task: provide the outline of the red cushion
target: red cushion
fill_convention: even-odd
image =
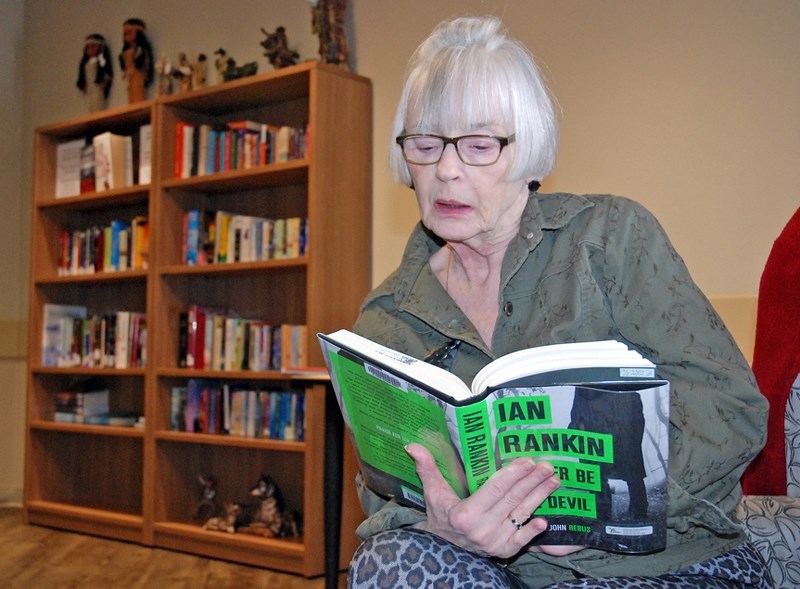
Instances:
[[[761,278],[757,311],[756,333],[753,360],[753,370],[760,388],[770,403],[768,423],[768,438],[765,448],[748,468],[742,480],[744,493],[756,495],[785,495],[787,490],[784,424],[785,409],[791,387],[800,370],[800,207],[775,241]]]

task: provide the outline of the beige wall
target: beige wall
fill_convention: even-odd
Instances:
[[[743,348],[748,348],[759,275],[772,242],[798,204],[800,128],[795,106],[800,103],[800,3],[795,0],[672,0],[668,3],[654,0],[351,0],[350,39],[355,70],[374,80],[374,166],[373,281],[378,282],[398,263],[407,234],[418,216],[411,192],[394,184],[386,171],[390,124],[407,56],[437,22],[454,14],[495,12],[539,56],[562,110],[562,148],[555,173],[545,182],[544,190],[619,193],[641,201],[660,218],[702,288],[725,310],[726,320],[742,334]],[[0,199],[8,230],[2,233],[2,274],[12,278],[0,281],[0,318],[13,322],[12,338],[18,338],[25,318],[27,265],[31,137],[35,126],[84,113],[81,97],[74,86],[84,35],[94,31],[105,35],[119,52],[122,20],[134,15],[146,20],[157,53],[166,52],[174,61],[179,51],[212,53],[220,45],[241,62],[257,60],[262,71],[270,67],[260,53],[261,29],[286,25],[291,44],[306,58],[316,55],[307,2],[300,0],[235,0],[231,2],[188,0],[74,3],[57,0],[4,0],[0,5],[0,63],[6,83],[2,84],[4,133],[2,169],[5,180]],[[0,465],[0,490],[21,486],[21,462],[3,452]],[[21,384],[0,372],[18,417],[21,421]],[[20,434],[0,425],[0,446],[18,448]],[[123,84],[117,75],[111,105],[124,102]],[[19,372],[24,364],[16,357],[10,370]]]
[[[752,363],[755,338],[755,333],[757,313],[757,298],[753,296],[723,296],[711,298],[711,302],[727,326],[748,361]]]
[[[25,352],[26,299],[27,291],[23,286],[27,275],[27,217],[23,212],[22,201],[29,196],[25,194],[22,169],[24,156],[21,150],[23,133],[22,108],[22,91],[23,0],[1,0],[0,5],[0,81],[0,125],[4,138],[0,145],[0,210],[3,214],[3,229],[0,233],[0,277],[0,384],[0,405],[0,503],[10,500],[18,501],[21,496],[23,449],[25,365],[23,357]]]

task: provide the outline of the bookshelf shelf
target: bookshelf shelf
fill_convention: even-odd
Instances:
[[[190,266],[183,264],[166,265],[160,268],[159,272],[162,276],[197,275],[208,275],[242,273],[256,273],[264,271],[278,271],[282,269],[292,269],[303,268],[308,265],[309,256],[300,256],[302,257],[277,260],[269,260],[249,262],[240,262],[221,264],[210,264]]]
[[[329,503],[329,484],[341,484],[329,476],[326,463],[342,457],[329,455],[340,425],[330,425],[336,409],[314,333],[350,326],[370,285],[372,94],[369,80],[331,66],[307,63],[182,94],[172,95],[39,127],[36,131],[32,208],[30,333],[45,334],[44,306],[84,306],[89,317],[105,317],[120,311],[142,314],[147,326],[145,365],[114,369],[103,364],[68,367],[43,365],[43,337],[29,337],[24,516],[28,522],[313,576],[332,572],[326,559],[325,510],[341,507]],[[307,325],[309,336],[302,351],[309,369],[295,372],[181,368],[178,359],[180,315],[194,304],[273,324]],[[304,437],[296,440],[173,431],[174,393],[198,379],[219,386],[251,387],[266,394],[280,392],[303,397]],[[200,265],[185,265],[183,217],[189,210],[222,211],[246,217],[274,219],[302,218],[308,227],[307,253],[298,257]],[[221,128],[241,120],[305,130],[306,153],[287,160],[177,179],[178,124]],[[109,132],[136,136],[144,125],[151,125],[150,183],[56,198],[57,156],[60,144]],[[203,530],[193,515],[199,493],[198,476],[211,474],[218,480],[217,505],[250,499],[249,490],[263,474],[273,478],[284,496],[285,508],[301,515],[304,531],[300,538],[268,538]],[[65,264],[64,236],[146,216],[150,238],[146,266],[124,271],[82,273]],[[113,410],[145,416],[143,428],[55,422],[55,394],[90,384],[108,389]],[[345,566],[357,544],[352,526],[342,533],[340,566]]]
[[[144,437],[143,429],[131,427],[107,426],[95,425],[62,423],[40,420],[42,421],[31,421],[28,426],[34,430],[59,431],[90,435],[115,436],[121,437],[140,438]]]
[[[160,430],[155,432],[155,439],[179,443],[202,444],[243,448],[251,448],[284,452],[292,452],[305,453],[307,448],[305,442],[275,440],[226,435],[204,434],[181,432],[176,432],[168,430]]]
[[[79,367],[63,367],[43,366],[40,364],[36,364],[31,367],[31,373],[44,375],[48,374],[55,375],[80,376],[107,376],[111,377],[118,376],[133,376],[144,377],[147,371],[143,368],[101,368]]]
[[[243,563],[249,565],[282,570],[304,575],[309,562],[315,563],[320,560],[321,553],[314,554],[313,549],[299,542],[259,538],[242,534],[228,534],[217,531],[205,531],[198,524],[169,522],[155,522],[154,531],[158,544],[165,547]]]
[[[141,537],[143,526],[143,517],[108,510],[80,507],[70,504],[47,501],[30,501],[26,503],[27,513],[30,523],[73,531],[116,538],[121,540],[135,542]]]
[[[305,160],[294,160],[286,162],[267,164],[263,166],[241,170],[232,170],[205,176],[198,176],[187,178],[177,178],[165,179],[161,185],[164,190],[178,189],[198,191],[203,191],[211,194],[236,192],[244,190],[258,189],[267,186],[277,186],[306,183],[307,179],[309,163]]]
[[[106,191],[87,193],[80,195],[55,199],[55,198],[37,203],[37,208],[41,210],[82,210],[112,206],[116,207],[144,203],[148,200],[149,187],[130,187],[111,189]]]
[[[261,371],[238,370],[234,371],[210,370],[200,370],[196,369],[167,367],[168,368],[157,368],[156,373],[158,377],[196,378],[205,378],[235,380],[282,382],[290,382],[297,381],[306,382],[317,381],[325,383],[329,382],[328,374],[321,375],[313,373],[297,372]]]
[[[38,131],[39,137],[48,141],[61,140],[77,136],[89,136],[109,130],[118,130],[140,126],[151,121],[154,101],[148,100],[139,103],[121,106],[88,115],[78,117],[39,127]]]
[[[116,272],[97,272],[85,274],[58,276],[48,276],[34,279],[34,283],[38,286],[53,285],[81,284],[111,282],[136,281],[145,281],[148,275],[147,270],[127,270]]]

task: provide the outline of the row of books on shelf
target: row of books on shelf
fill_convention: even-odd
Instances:
[[[198,265],[258,261],[264,260],[297,258],[307,254],[308,246],[308,224],[306,218],[296,217],[273,219],[237,214],[229,212],[192,209],[183,213],[182,261],[187,265]]]
[[[56,198],[68,197],[93,192],[97,192],[139,184],[144,185],[151,183],[152,155],[152,126],[147,124],[140,127],[138,133],[131,135],[120,135],[108,131],[89,138],[80,138],[60,143],[56,147],[56,179],[55,194]]]
[[[240,120],[228,123],[224,126],[216,126],[208,124],[195,124],[181,121],[176,123],[175,178],[184,178],[207,175],[226,171],[252,168],[268,164],[306,158],[308,151],[308,126],[299,128],[286,125],[272,125],[249,120]]]
[[[119,311],[101,315],[95,314],[89,315],[86,307],[79,305],[45,304],[43,322],[42,365],[49,367],[128,368],[145,366],[147,358],[147,328],[145,313],[130,311]]]
[[[134,427],[144,427],[144,417],[138,412],[124,412],[112,411],[110,403],[110,394],[108,389],[86,391],[60,391],[55,394],[54,421],[61,423],[74,423]]]
[[[207,379],[189,379],[186,385],[171,388],[171,430],[215,434],[282,440],[304,440],[305,424],[305,394],[297,391],[273,391],[265,389],[256,389],[246,385],[229,384]]]
[[[266,321],[243,318],[223,311],[195,305],[179,315],[178,362],[180,367],[228,371],[242,370],[265,371],[271,370],[290,371],[294,369],[301,369],[307,365],[306,354],[308,342],[308,330],[306,325],[288,324],[273,325]]]
[[[136,216],[131,221],[115,220],[104,226],[95,225],[84,229],[62,230],[59,236],[59,249],[58,276],[90,274],[100,272],[114,272],[148,268],[149,249],[149,225],[147,216]]]

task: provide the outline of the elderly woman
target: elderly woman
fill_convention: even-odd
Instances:
[[[400,267],[367,297],[354,329],[362,335],[421,359],[456,339],[462,341],[451,370],[468,381],[492,359],[523,348],[572,341],[617,339],[636,349],[660,367],[660,376],[671,380],[671,434],[667,549],[649,555],[623,555],[575,546],[532,546],[530,542],[547,528],[542,517],[518,526],[559,484],[551,465],[522,458],[503,468],[470,497],[460,500],[444,481],[428,451],[418,444],[408,446],[423,485],[427,511],[412,510],[377,495],[360,483],[361,502],[368,516],[357,531],[364,541],[349,571],[351,587],[542,587],[556,583],[561,587],[771,587],[771,581],[761,558],[731,516],[740,497],[739,475],[764,444],[767,405],[742,354],[654,218],[637,203],[618,197],[535,193],[553,165],[557,146],[557,127],[550,96],[532,57],[522,45],[507,36],[495,18],[461,18],[440,25],[412,56],[394,124],[391,167],[396,178],[414,189],[422,218],[408,242]]]

